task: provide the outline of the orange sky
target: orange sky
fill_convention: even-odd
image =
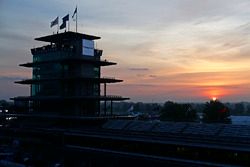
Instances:
[[[249,51],[249,39],[248,35],[244,36],[250,27],[247,23],[233,24],[233,20],[224,20],[206,23],[200,23],[203,25],[189,25],[191,24],[179,25],[173,29],[162,31],[158,34],[154,34],[157,40],[132,47],[134,49],[123,52],[119,50],[115,50],[115,55],[109,54],[108,59],[117,61],[120,65],[117,67],[104,69],[104,74],[119,76],[125,80],[123,86],[127,88],[116,86],[120,89],[111,88],[114,92],[123,94],[129,92],[133,99],[139,99],[141,94],[142,100],[155,101],[166,99],[184,101],[201,101],[216,97],[223,100],[228,101],[248,100],[248,89],[250,74],[250,67],[249,69],[250,60],[248,55]],[[227,25],[227,27],[222,26]]]

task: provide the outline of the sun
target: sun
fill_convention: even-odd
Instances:
[[[215,101],[218,99],[216,97],[212,97],[212,100]]]
[[[218,101],[218,99],[220,99],[228,95],[229,93],[230,95],[230,92],[224,88],[222,87],[208,87],[207,90],[204,90],[203,93],[205,97],[206,95],[206,99],[210,99],[212,101]]]

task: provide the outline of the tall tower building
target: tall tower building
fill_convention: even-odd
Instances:
[[[20,66],[33,68],[32,79],[18,81],[15,83],[23,84],[27,84],[31,85],[31,94],[27,97],[17,97],[13,98],[16,103],[21,102],[26,102],[29,106],[29,111],[40,114],[47,113],[45,114],[79,116],[97,116],[102,114],[107,115],[107,103],[109,100],[111,107],[109,114],[112,114],[112,102],[129,99],[119,96],[113,96],[107,95],[106,88],[107,83],[123,82],[119,79],[101,77],[101,67],[104,66],[114,65],[117,63],[101,60],[102,53],[103,51],[95,48],[95,40],[101,39],[100,37],[73,32],[66,32],[62,33],[35,38],[38,41],[49,42],[48,45],[31,49],[31,52],[33,56],[33,62],[22,64]],[[100,113],[100,102],[104,101],[104,112]],[[102,83],[104,85],[102,96],[100,92]]]

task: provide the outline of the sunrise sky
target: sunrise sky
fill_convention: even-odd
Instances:
[[[169,100],[181,102],[204,102],[214,97],[226,102],[250,101],[250,0],[135,0],[131,1],[125,0],[56,0],[52,1],[48,0],[35,1],[31,0],[0,0],[0,99],[7,99],[14,96],[29,94],[29,87],[12,84],[16,80],[31,77],[31,70],[17,66],[18,64],[32,61],[30,48],[44,44],[34,41],[35,37],[51,34],[56,30],[50,28],[50,23],[57,15],[61,18],[68,13],[72,16],[76,3],[78,7],[78,32],[91,34],[103,37],[97,43],[97,47],[104,50],[103,59],[118,62],[117,66],[104,67],[102,76],[112,76],[124,79],[123,83],[110,85],[107,90],[112,94],[122,95],[130,97],[131,101],[154,102],[163,102]],[[71,31],[75,30],[75,23],[71,20]]]

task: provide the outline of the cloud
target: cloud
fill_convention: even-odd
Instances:
[[[249,36],[250,36],[250,29],[249,23],[244,23],[242,24],[240,23],[232,25],[233,24],[233,20],[222,20],[221,23],[214,23],[220,26],[225,27],[225,24],[229,24],[228,28],[223,30],[213,31],[209,33],[205,33],[199,37],[199,43],[194,46],[193,57],[193,58],[202,59],[208,61],[224,61],[237,60],[241,61],[243,60],[238,58],[250,59],[249,55],[247,56],[250,44]]]
[[[129,70],[134,71],[149,71],[149,68],[141,68],[137,67],[139,68],[129,68]]]
[[[149,77],[154,78],[158,77],[155,75],[149,75]]]
[[[20,43],[20,41],[22,42],[26,42],[31,40],[32,38],[30,36],[26,35],[13,32],[6,32],[6,31],[4,32],[0,31],[0,39],[7,40],[18,40]]]
[[[210,86],[222,86],[240,84],[244,84],[249,83],[248,77],[249,78],[250,77],[249,70],[245,70],[247,71],[231,71],[223,72],[219,71],[211,72],[199,72],[183,73],[179,73],[167,75],[158,76],[156,79],[151,80],[151,82],[164,83],[174,84],[178,85],[182,84],[186,85],[203,86],[207,85]]]

